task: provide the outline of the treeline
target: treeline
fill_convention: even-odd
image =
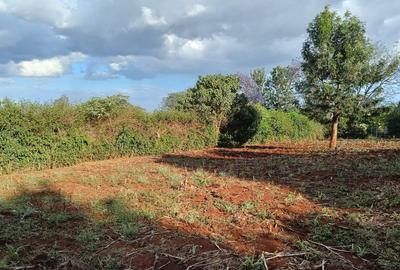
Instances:
[[[25,168],[30,169],[38,169],[69,165],[86,160],[97,160],[130,155],[146,155],[193,149],[199,149],[216,145],[217,135],[213,126],[200,119],[194,114],[189,112],[163,111],[148,113],[142,109],[131,105],[128,101],[128,97],[119,95],[103,98],[94,98],[82,104],[71,104],[65,97],[48,104],[42,104],[27,102],[15,102],[3,99],[0,103],[0,170],[4,173]]]
[[[251,106],[256,104],[270,110],[292,113],[289,117],[282,113],[282,118],[293,119],[296,113],[300,113],[324,125],[330,140],[330,148],[336,148],[338,135],[351,138],[366,138],[373,129],[377,135],[377,129],[386,136],[399,136],[398,125],[398,110],[393,106],[383,106],[382,103],[390,90],[400,87],[400,58],[398,52],[391,52],[373,43],[366,35],[365,24],[348,11],[342,16],[326,7],[309,25],[301,53],[302,59],[289,66],[276,66],[268,75],[262,67],[249,73],[226,76],[218,75],[201,77],[194,88],[189,89],[185,92],[172,94],[164,102],[165,107],[183,111],[196,111],[204,117],[212,118],[216,126],[222,133],[220,144],[225,145],[238,145],[246,139],[252,140],[250,134],[255,133],[257,123],[262,123],[261,118],[267,116]],[[307,134],[307,132],[285,132],[289,138],[298,137],[295,133]],[[285,125],[297,126],[289,120],[279,122]],[[269,138],[279,139],[283,136],[278,132],[279,136],[267,134]],[[268,132],[274,131],[274,126],[268,126]],[[242,126],[248,126],[250,130],[244,130]],[[305,129],[313,125],[304,125]]]
[[[187,112],[193,112],[198,115],[203,119],[207,119],[215,128],[219,134],[219,138],[218,145],[224,147],[237,147],[247,143],[264,143],[268,141],[287,140],[294,140],[315,139],[324,137],[324,129],[320,124],[299,113],[294,100],[293,104],[285,103],[286,108],[280,107],[268,107],[263,103],[264,97],[263,93],[256,83],[251,92],[240,75],[227,75],[216,74],[199,77],[195,86],[184,92],[174,93],[168,96],[164,101],[163,107],[166,109]],[[254,74],[258,73],[260,78],[266,74],[261,70],[255,70]],[[252,95],[253,93],[258,93],[257,100]]]

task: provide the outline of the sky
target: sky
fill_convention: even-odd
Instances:
[[[400,0],[334,0],[330,1],[314,0],[231,0],[227,1],[211,0],[0,0],[0,98],[8,97],[15,100],[50,101],[65,95],[73,102],[82,102],[94,96],[105,96],[119,93],[129,95],[132,103],[148,110],[156,109],[168,93],[184,90],[195,84],[198,75],[214,73],[246,73],[256,67],[265,67],[267,71],[277,65],[288,65],[295,59],[299,59],[302,45],[306,37],[306,29],[309,22],[327,5],[342,14],[348,9],[364,22],[370,39],[390,49],[395,48],[400,40]]]

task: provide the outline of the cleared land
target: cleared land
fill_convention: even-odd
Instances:
[[[213,149],[160,156],[127,158],[81,164],[72,167],[0,176],[0,268],[19,269],[225,269],[265,269],[265,265],[272,269],[400,269],[400,141],[357,141],[341,141],[340,150],[333,152],[326,149],[326,142],[306,143],[278,143],[234,149]]]

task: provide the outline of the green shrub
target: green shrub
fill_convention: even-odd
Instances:
[[[175,151],[205,148],[216,144],[216,132],[212,126],[199,120],[197,116],[190,113],[174,111],[161,111],[154,113],[147,113],[142,109],[129,104],[126,97],[120,96],[115,97],[95,98],[83,104],[72,105],[65,97],[48,104],[41,104],[26,102],[14,102],[7,99],[0,101],[0,170],[2,174],[17,170],[28,169],[39,169],[70,165],[87,160],[98,160],[121,156],[159,154]]]
[[[387,125],[388,131],[390,136],[399,137],[400,137],[400,105],[398,105],[387,117]]]
[[[259,112],[255,106],[250,105],[246,105],[233,115],[227,124],[221,130],[219,141],[219,146],[226,147],[237,147],[242,145],[248,141],[253,138],[256,133],[261,120],[261,116]]]
[[[221,146],[232,147],[236,147],[248,143],[265,143],[269,141],[295,140],[314,139],[318,139],[323,138],[324,134],[322,125],[307,118],[307,117],[296,112],[285,112],[274,110],[269,110],[258,104],[254,105],[248,105],[234,114],[226,126],[222,129],[219,143]]]
[[[314,139],[321,139],[324,135],[324,131],[322,125],[309,119],[305,116],[296,112],[288,112],[290,113],[274,110],[268,110],[259,105],[255,106],[259,113],[261,119],[257,129],[257,132],[249,142],[252,143],[264,143],[270,141],[295,140]]]

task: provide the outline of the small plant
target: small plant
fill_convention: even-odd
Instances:
[[[257,258],[253,256],[246,256],[243,260],[240,267],[241,270],[264,270],[264,267],[262,262]]]
[[[354,245],[352,245],[352,249],[357,255],[361,257],[365,256],[368,252],[368,247],[364,246]]]
[[[6,252],[7,256],[10,261],[15,261],[19,259],[20,259],[20,254],[23,249],[23,246],[16,246],[8,244],[6,244]]]
[[[254,202],[250,201],[245,201],[247,202],[243,202],[240,207],[242,211],[247,212],[255,208],[255,206]]]
[[[256,213],[256,217],[257,217],[264,220],[269,219],[275,218],[274,217],[273,213],[269,212],[271,211],[263,210],[261,210]]]
[[[58,225],[62,223],[66,222],[72,218],[73,217],[69,214],[64,212],[58,212],[54,213],[51,213],[47,214],[46,218],[49,223]]]
[[[290,205],[294,204],[294,203],[302,198],[301,195],[293,193],[289,193],[285,199],[285,204],[289,206]]]
[[[85,246],[89,249],[92,250],[96,248],[99,242],[100,238],[98,234],[94,231],[90,229],[85,229],[81,231],[80,231],[76,237],[76,240],[80,243]]]
[[[119,226],[119,232],[122,236],[123,238],[128,239],[129,239],[137,235],[139,231],[139,226],[135,223],[124,223]]]
[[[237,212],[238,208],[237,205],[227,202],[226,202],[222,200],[219,200],[214,202],[214,206],[218,209],[225,212],[233,214],[231,213],[233,213]]]

